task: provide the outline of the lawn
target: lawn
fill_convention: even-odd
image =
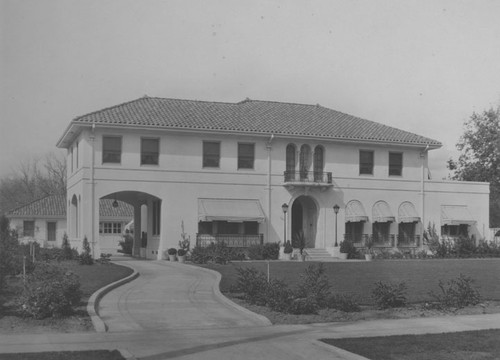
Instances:
[[[398,260],[331,262],[322,263],[334,291],[344,293],[356,294],[364,304],[372,304],[371,291],[375,282],[381,280],[385,282],[398,282],[405,281],[408,286],[408,300],[412,303],[425,302],[433,299],[429,295],[429,291],[438,291],[438,280],[446,281],[456,277],[461,273],[474,279],[475,283],[484,299],[489,300],[500,300],[500,284],[499,280],[500,268],[500,259],[434,259],[430,260]],[[228,292],[232,285],[236,283],[238,275],[236,268],[241,267],[254,267],[263,272],[267,272],[267,262],[233,262],[228,265],[208,265],[206,266],[221,273],[222,277],[220,288],[222,292]],[[293,287],[300,275],[307,266],[318,263],[309,262],[283,261],[271,261],[269,265],[271,277],[284,279]]]
[[[472,331],[452,333],[419,335],[409,335],[363,338],[329,339],[321,340],[326,343],[360,355],[368,358],[372,360],[422,360],[426,359],[443,360],[500,359],[500,330],[485,330],[483,331]]]
[[[119,265],[111,264],[104,265],[98,264],[90,265],[81,265],[76,261],[66,261],[61,263],[66,269],[73,272],[79,276],[83,295],[80,305],[72,316],[60,319],[50,318],[38,320],[30,318],[23,318],[17,308],[15,303],[17,294],[22,290],[22,277],[17,277],[9,278],[7,282],[7,286],[0,295],[0,333],[29,333],[93,331],[93,327],[90,319],[86,311],[87,301],[94,292],[103,287],[129,275],[133,272],[130,268]]]
[[[91,350],[87,351],[72,351],[50,352],[26,353],[0,354],[0,360],[85,360],[89,359],[104,360],[122,360],[125,358],[116,350],[111,351],[105,350]]]

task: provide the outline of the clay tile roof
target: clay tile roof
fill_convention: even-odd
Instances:
[[[47,216],[66,217],[66,195],[49,195],[49,196],[36,200],[28,204],[19,207],[12,210],[7,213],[7,217],[26,217],[33,216],[40,217]],[[133,218],[134,214],[133,207],[125,202],[118,201],[119,206],[117,208],[113,208],[112,204],[114,200],[110,199],[101,199],[99,203],[99,212],[100,216],[113,217]]]
[[[159,128],[164,129],[180,129],[220,131],[230,131],[244,133],[270,134],[286,136],[311,136],[334,140],[369,141],[418,145],[438,147],[443,145],[438,141],[392,127],[350,115],[318,105],[311,105],[253,100],[247,99],[238,103],[227,103],[147,97],[131,101],[75,118],[72,123],[77,124],[91,124],[116,125]]]

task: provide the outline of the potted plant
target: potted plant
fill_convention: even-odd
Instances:
[[[170,261],[174,261],[176,260],[177,250],[178,249],[172,248],[171,248],[167,250],[167,255],[168,253],[169,259]]]
[[[302,229],[294,235],[294,242],[293,247],[299,249],[299,253],[298,258],[299,261],[305,261],[305,254],[303,254],[303,251],[305,247],[306,243],[306,238]]]
[[[287,260],[291,260],[292,252],[293,252],[293,248],[290,242],[290,240],[287,240],[284,245],[284,259]]]
[[[179,249],[178,251],[177,249],[177,258],[180,263],[185,263],[186,257],[186,255],[187,251],[183,249]]]
[[[345,260],[347,259],[353,245],[352,244],[349,240],[344,240],[340,242],[340,251],[339,258],[343,260]]]
[[[373,241],[371,237],[368,237],[365,241],[365,258],[367,261],[371,261],[373,258]]]

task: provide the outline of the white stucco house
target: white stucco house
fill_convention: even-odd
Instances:
[[[245,246],[253,243],[285,241],[302,229],[307,239],[306,249],[324,249],[335,255],[335,244],[348,237],[361,247],[365,239],[372,238],[378,247],[421,247],[424,227],[433,222],[442,236],[468,235],[482,238],[488,234],[489,183],[428,180],[428,153],[442,146],[439,141],[316,105],[247,100],[237,103],[225,103],[145,97],[74,118],[56,145],[68,150],[68,229],[70,237],[78,244],[86,235],[98,254],[102,249],[99,240],[99,199],[120,200],[134,206],[134,253],[139,256],[142,247],[147,258],[162,258],[165,250],[179,244],[182,222],[193,243],[205,244],[214,241],[224,241],[231,246]],[[288,212],[283,212],[283,204],[288,205]],[[339,208],[338,214],[333,211],[336,204]]]
[[[35,241],[43,247],[61,247],[64,234],[67,233],[67,212],[66,195],[63,194],[59,195],[50,195],[14,209],[10,210],[6,215],[9,220],[11,229],[16,230],[18,235],[19,241],[23,243]],[[121,249],[119,242],[123,240],[126,225],[133,219],[133,208],[129,205],[120,201],[116,201],[109,199],[104,199],[99,201],[99,241],[101,252],[115,254]],[[80,243],[73,240],[72,247],[79,247]]]

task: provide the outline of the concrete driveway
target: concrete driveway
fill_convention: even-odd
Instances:
[[[139,277],[133,281],[117,288],[104,296],[99,304],[98,313],[110,332],[116,332],[146,330],[196,329],[204,329],[267,326],[271,325],[268,319],[253,313],[229,301],[219,293],[217,277],[221,276],[213,271],[189,265],[164,261],[149,261],[123,260],[116,263],[132,267],[140,273]]]

